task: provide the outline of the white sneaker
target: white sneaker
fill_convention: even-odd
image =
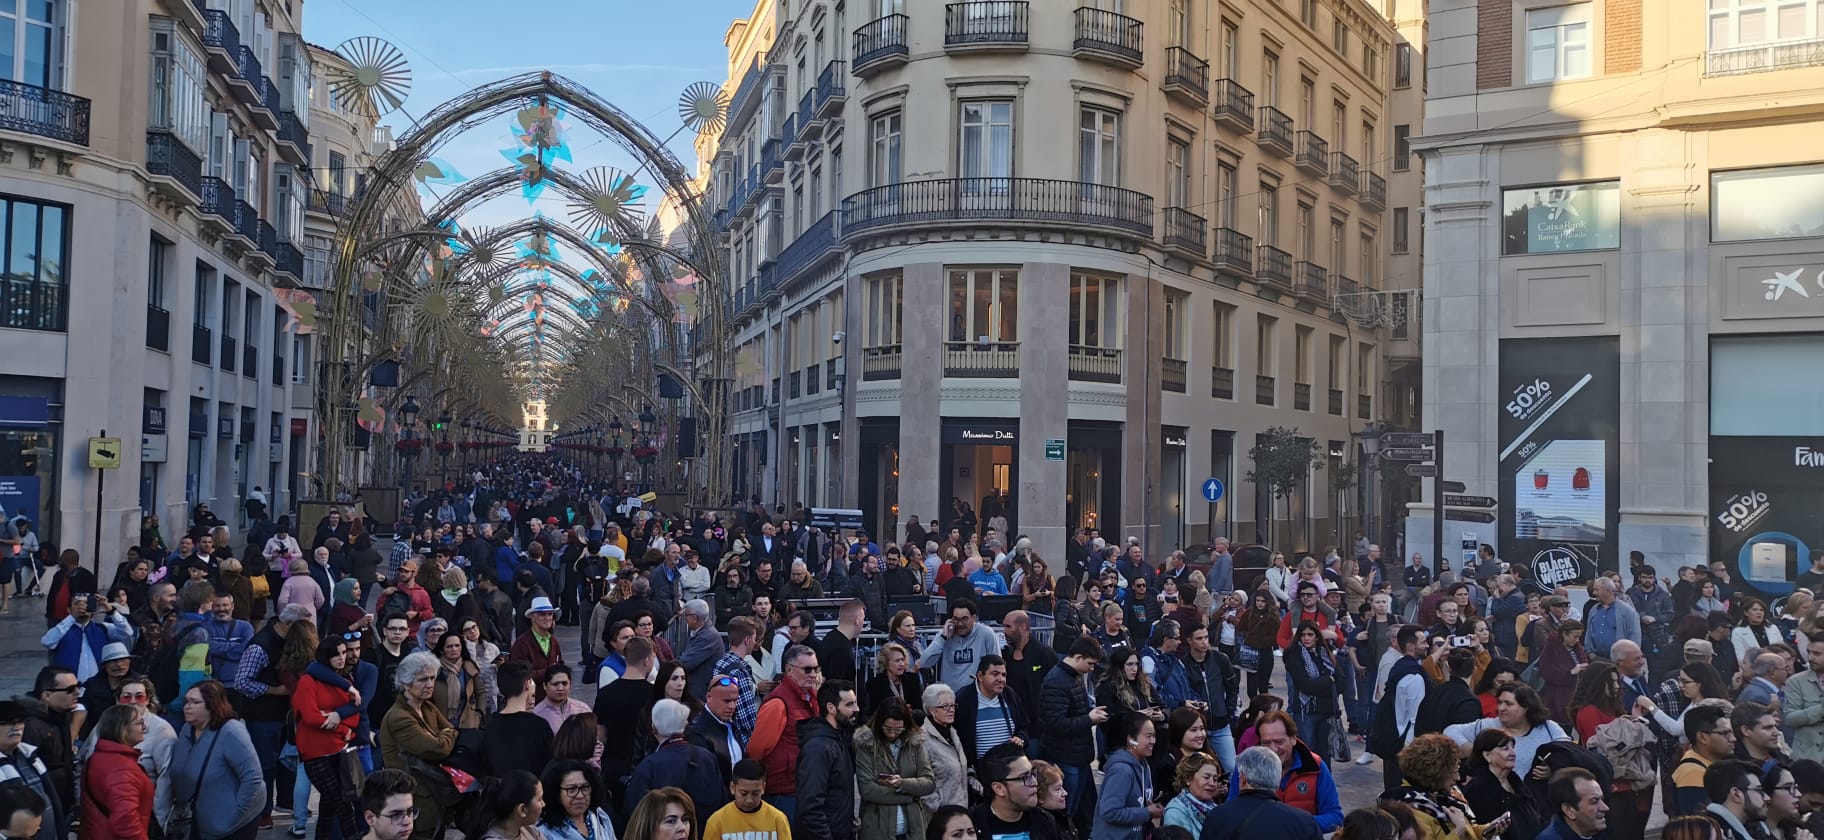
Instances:
[[[1365,752],[1355,760],[1355,764],[1364,766],[1372,763],[1374,756],[1369,753]]]

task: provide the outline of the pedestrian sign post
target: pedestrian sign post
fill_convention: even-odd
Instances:
[[[1044,450],[1046,460],[1061,462],[1065,460],[1065,441],[1062,439],[1046,439]]]
[[[1201,490],[1203,497],[1210,503],[1217,502],[1224,496],[1225,486],[1219,479],[1212,477],[1202,483]]]

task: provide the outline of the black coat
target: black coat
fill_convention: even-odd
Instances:
[[[1066,662],[1060,662],[1044,679],[1041,686],[1038,716],[1038,731],[1040,735],[1040,757],[1059,765],[1087,768],[1095,758],[1094,725],[1089,717],[1090,699],[1084,687],[1083,678]]]
[[[971,683],[955,692],[957,706],[954,727],[961,737],[967,758],[973,763],[977,752],[976,731],[979,709],[979,691],[975,683]],[[999,694],[1012,726],[1012,736],[1027,741],[1032,729],[1031,718],[1017,692],[1013,690],[1010,678],[1008,687]]]
[[[659,747],[641,761],[630,776],[622,816],[628,817],[648,791],[667,786],[681,788],[696,804],[698,825],[693,836],[701,836],[701,823],[730,800],[727,789],[715,767],[717,758],[702,747],[683,741],[671,741]]]
[[[1279,840],[1319,840],[1323,836],[1314,818],[1309,814],[1283,803],[1270,791],[1246,790],[1219,806],[1207,816],[1198,840],[1241,840],[1245,837],[1270,837]]]
[[[887,676],[883,671],[870,679],[865,684],[861,705],[864,713],[869,715],[892,695]],[[924,687],[920,672],[909,669],[900,679],[906,703],[914,712],[922,710],[922,694]]]
[[[728,784],[732,776],[732,757],[728,745],[728,726],[705,710],[696,714],[692,720],[686,734],[690,744],[700,747],[715,756],[724,785]]]
[[[1443,732],[1446,727],[1455,724],[1472,722],[1483,718],[1480,700],[1466,683],[1459,679],[1450,679],[1441,684],[1434,685],[1427,692],[1417,711],[1414,730],[1415,735]]]
[[[814,717],[798,722],[799,759],[796,771],[796,809],[791,821],[792,836],[825,840],[852,840],[856,836],[854,815],[856,810],[853,748],[850,732],[837,730],[822,717]]]

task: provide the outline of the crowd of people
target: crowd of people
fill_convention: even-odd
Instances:
[[[1404,566],[1364,540],[1322,556],[1274,554],[1265,571],[1239,572],[1224,540],[1195,568],[1181,551],[1154,562],[1138,544],[1078,529],[1054,565],[1008,528],[1003,507],[986,499],[979,520],[964,503],[930,532],[913,520],[902,540],[812,527],[810,516],[759,506],[668,517],[552,456],[518,456],[406,501],[388,551],[360,506],[334,506],[305,532],[259,511],[238,555],[227,527],[203,508],[171,547],[151,519],[106,588],[67,550],[45,588],[48,659],[29,694],[0,702],[0,835],[10,838],[244,839],[270,828],[325,840],[433,838],[627,840],[970,840],[1211,840],[1263,836],[1373,840],[1642,838],[1656,807],[1667,815],[1665,840],[1813,840],[1824,819],[1824,640],[1809,592],[1824,583],[1824,561],[1777,607],[1736,591],[1724,563],[1662,577],[1642,556],[1572,592],[1533,581],[1486,546],[1460,575],[1415,553]],[[1371,806],[1345,811],[1336,768],[1380,762],[1382,791]]]

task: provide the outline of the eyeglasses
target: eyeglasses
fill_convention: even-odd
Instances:
[[[1707,734],[1715,737],[1719,737],[1732,740],[1735,738],[1735,733],[1729,729],[1721,730],[1706,730],[1701,734]]]
[[[1029,786],[1037,786],[1037,781],[1036,774],[1030,771],[1020,776],[1012,777],[996,780],[1005,783],[1019,782]]]
[[[954,711],[958,707],[956,703],[952,702],[953,703],[943,704],[927,707],[933,710],[941,710]]]
[[[712,682],[711,686],[730,686],[739,687],[739,682],[737,678],[730,676],[718,676]]]
[[[403,810],[390,812],[383,812],[378,815],[396,825],[401,825],[414,820],[420,815],[419,809],[415,807],[411,807]]]
[[[592,794],[593,789],[589,784],[580,785],[564,786],[560,788],[562,794],[572,798],[584,796]]]
[[[787,667],[795,668],[807,674],[818,673],[821,671],[820,666],[814,665],[809,666],[795,665],[791,665]]]
[[[1800,793],[1798,785],[1794,782],[1790,782],[1786,784],[1774,786],[1767,790],[1782,791],[1796,797]]]

